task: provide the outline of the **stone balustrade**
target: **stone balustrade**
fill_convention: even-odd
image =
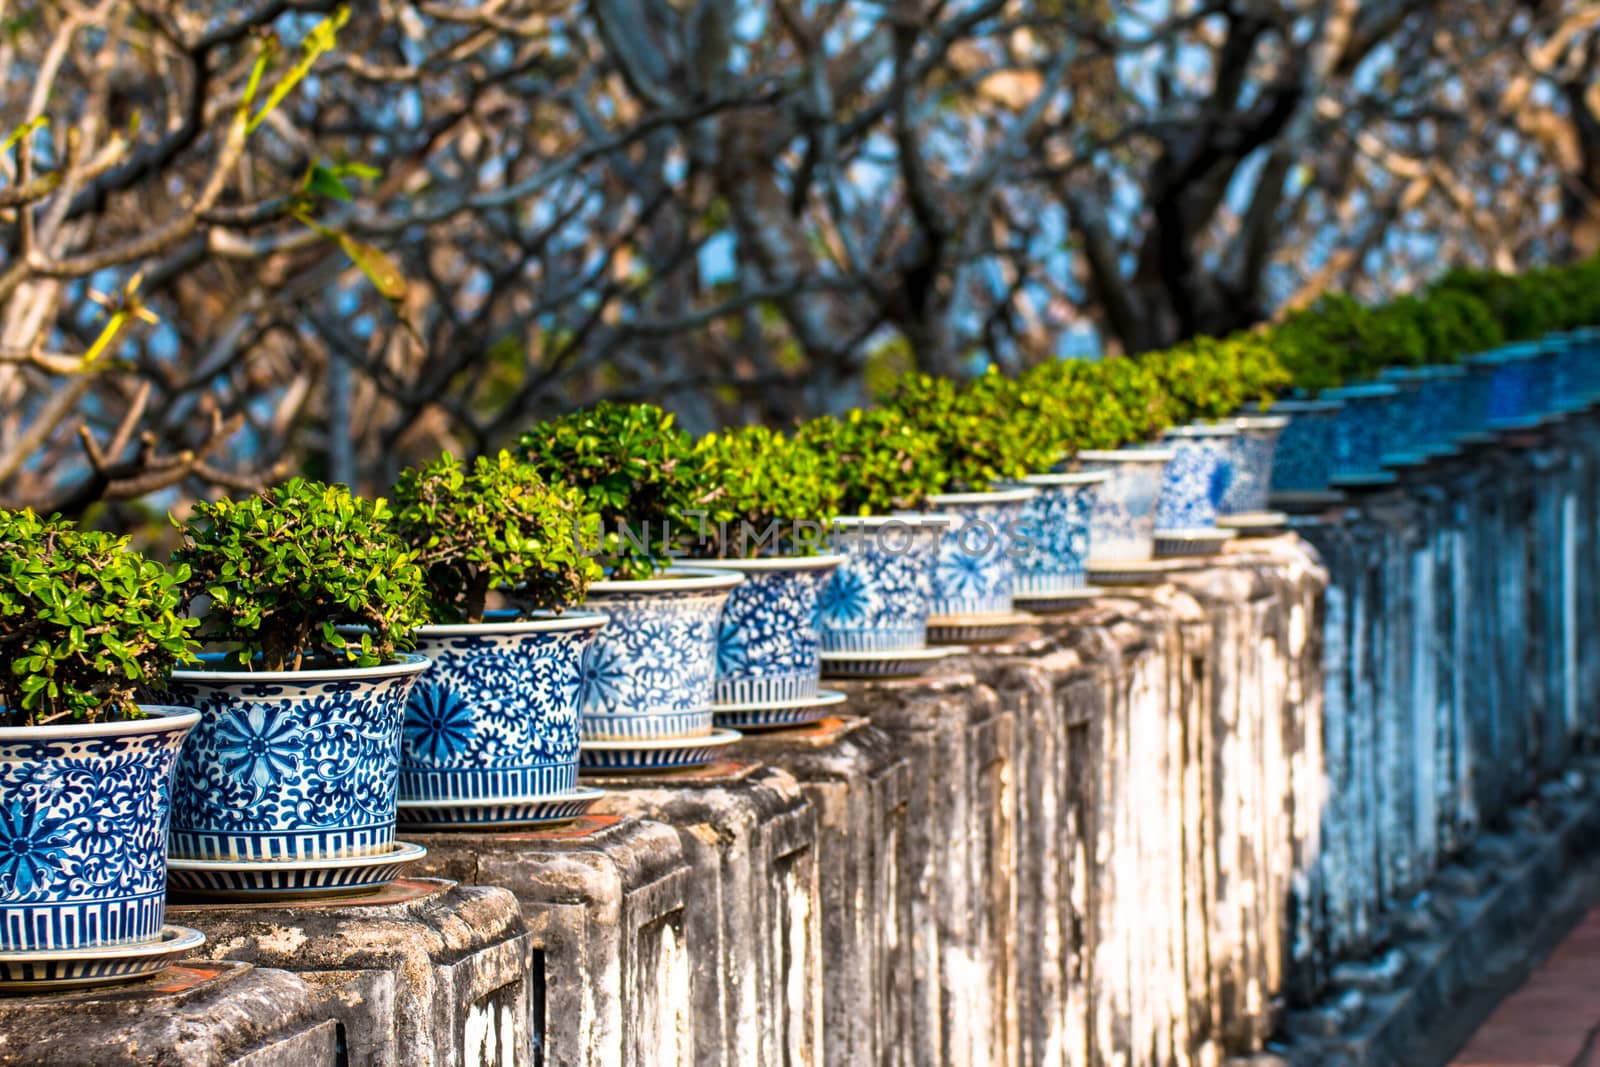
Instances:
[[[0,1063],[66,1062],[40,1051],[78,1041],[99,1062],[697,1064],[1205,1065],[1270,1057],[1315,1064],[1390,1053],[1450,1008],[1490,952],[1514,943],[1549,911],[1547,892],[1578,862],[1600,823],[1586,752],[1600,718],[1600,421],[1583,414],[1405,472],[1401,482],[1294,519],[1289,534],[1234,542],[1221,556],[1174,562],[1156,583],[1112,590],[1001,645],[975,649],[920,680],[850,684],[846,714],[813,727],[747,739],[717,765],[663,776],[605,780],[610,796],[579,823],[542,832],[424,836],[430,855],[384,900],[182,910],[181,921],[208,928],[207,957],[135,987],[0,1000]]]

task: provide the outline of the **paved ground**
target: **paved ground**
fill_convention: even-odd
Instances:
[[[1600,906],[1590,911],[1549,956],[1514,993],[1502,1001],[1451,1062],[1451,1067],[1600,1067],[1600,919]]]

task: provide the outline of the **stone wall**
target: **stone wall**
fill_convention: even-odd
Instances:
[[[1174,564],[1152,585],[1110,591],[1001,645],[972,650],[920,680],[848,685],[846,714],[813,727],[749,739],[712,768],[606,783],[613,794],[579,824],[544,832],[426,836],[430,857],[409,875],[510,890],[490,893],[415,880],[391,902],[178,911],[213,933],[208,964],[112,994],[40,996],[0,1006],[0,1062],[53,1062],[49,1035],[74,1025],[104,1062],[417,1062],[584,1063],[1208,1065],[1264,1051],[1305,1062],[1378,1061],[1379,1044],[1442,1013],[1472,977],[1474,958],[1518,937],[1545,904],[1538,890],[1579,860],[1600,825],[1584,752],[1597,724],[1600,431],[1585,417],[1408,472],[1401,483],[1295,519],[1292,534],[1233,543],[1222,556]],[[184,1023],[160,1027],[134,1007],[143,998]]]

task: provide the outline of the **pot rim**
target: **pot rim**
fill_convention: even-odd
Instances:
[[[732,570],[706,567],[682,567],[672,566],[663,571],[660,576],[644,579],[606,579],[590,583],[589,594],[601,593],[620,594],[666,592],[716,592],[730,590],[744,580],[742,574]]]
[[[0,743],[10,742],[71,739],[102,736],[121,736],[148,733],[164,733],[190,729],[200,721],[200,711],[175,705],[142,703],[137,706],[151,717],[144,719],[97,723],[69,723],[13,727],[0,727]]]
[[[478,623],[432,624],[417,627],[414,634],[425,637],[473,636],[504,633],[557,632],[603,628],[609,621],[609,616],[602,612],[578,609],[567,609],[559,615],[547,612],[535,612],[531,618],[519,618]]]
[[[831,569],[843,564],[847,558],[844,554],[827,553],[807,556],[761,557],[737,559],[707,559],[695,558],[687,561],[693,564],[703,565],[707,568],[756,573],[791,570],[804,571]]]
[[[1382,382],[1367,382],[1326,390],[1324,395],[1340,400],[1382,398],[1393,397],[1401,391],[1394,383]]]
[[[1342,409],[1343,401],[1335,399],[1277,399],[1272,402],[1269,410],[1282,410],[1290,415],[1299,414],[1332,414]],[[1259,414],[1247,413],[1244,417],[1273,417],[1269,414]]]
[[[1033,486],[1079,486],[1100,484],[1109,478],[1110,471],[1100,470],[1096,471],[1064,472],[1046,472],[1024,476],[1022,481]]]
[[[1239,428],[1233,425],[1217,424],[1191,424],[1182,426],[1171,427],[1162,432],[1165,438],[1196,438],[1229,437],[1237,436]]]
[[[1290,420],[1288,416],[1265,414],[1233,415],[1229,420],[1241,434],[1255,432],[1275,432],[1286,428]]]
[[[887,515],[840,516],[830,521],[829,526],[848,526],[881,527],[892,523],[909,528],[938,528],[959,522],[959,516],[941,512],[895,512]]]
[[[359,667],[286,671],[207,670],[203,669],[175,670],[172,674],[173,680],[199,682],[250,683],[272,682],[309,683],[336,681],[379,679],[421,673],[429,667],[431,660],[426,656],[415,653],[398,653],[399,661],[374,667]]]
[[[928,495],[928,502],[935,507],[986,504],[1022,503],[1037,495],[1037,489],[1029,487],[1002,489],[980,492],[963,492],[933,493]]]
[[[1119,449],[1087,450],[1078,452],[1075,457],[1077,461],[1100,462],[1127,462],[1168,463],[1176,456],[1172,449],[1145,449],[1123,448]]]

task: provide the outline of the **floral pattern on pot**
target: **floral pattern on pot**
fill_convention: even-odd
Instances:
[[[744,575],[744,581],[732,590],[721,615],[714,700],[718,704],[761,704],[815,698],[820,680],[820,637],[818,632],[821,595],[844,557],[830,556],[703,561],[706,566],[731,570]]]
[[[1173,452],[1173,459],[1165,467],[1157,511],[1156,528],[1160,530],[1189,530],[1214,528],[1221,504],[1232,478],[1232,441],[1237,433],[1230,427],[1191,427],[1169,432],[1163,444]]]
[[[401,736],[408,696],[429,660],[411,654],[383,667],[291,672],[176,671],[163,699],[200,710],[201,718],[183,749],[175,774],[171,843],[174,858],[241,861],[339,858],[388,850],[394,837]]]
[[[564,793],[576,787],[584,655],[606,620],[599,613],[577,613],[529,620],[426,627],[417,632],[417,647],[432,663],[410,694],[402,743],[399,794],[402,801],[523,799]]]
[[[1096,561],[1146,561],[1153,557],[1157,509],[1166,465],[1173,458],[1170,451],[1150,449],[1127,449],[1123,450],[1081,452],[1077,458],[1082,470],[1105,471],[1107,475],[1096,496],[1091,523],[1090,539]]]
[[[1029,549],[1028,539],[1021,525],[1026,505],[1036,493],[1031,487],[983,493],[932,494],[928,500],[932,510],[957,519],[940,536],[932,583],[930,614],[935,617],[1012,613],[1015,584],[1015,557]]]
[[[183,740],[199,718],[193,711],[174,707],[146,707],[152,717],[128,722],[0,728],[0,952],[67,950],[155,941],[161,934],[165,911],[171,772]]]
[[[672,568],[656,579],[598,582],[591,586],[585,606],[606,615],[609,621],[592,646],[585,665],[581,734],[583,740],[644,740],[705,736],[714,729],[712,706],[720,619],[730,591],[742,581],[739,574],[711,569]]]
[[[1243,416],[1232,420],[1237,435],[1230,439],[1230,478],[1219,505],[1219,512],[1224,515],[1238,515],[1265,511],[1268,507],[1274,460],[1278,439],[1289,420],[1281,416]]]
[[[824,652],[876,652],[925,648],[938,533],[950,520],[941,516],[842,518],[835,521],[830,529],[829,546],[844,559],[822,591],[819,606],[819,631]]]
[[[1086,565],[1091,549],[1091,522],[1099,486],[1107,478],[1104,472],[1030,476],[1024,482],[1037,493],[1023,508],[1022,523],[1030,543],[1014,560],[1016,593],[1041,596],[1078,591],[1086,586]]]
[[[1334,446],[1336,418],[1342,405],[1335,401],[1292,400],[1275,403],[1271,409],[1289,419],[1277,441],[1273,455],[1270,482],[1270,492],[1284,494],[1318,493],[1327,492],[1334,468]]]

